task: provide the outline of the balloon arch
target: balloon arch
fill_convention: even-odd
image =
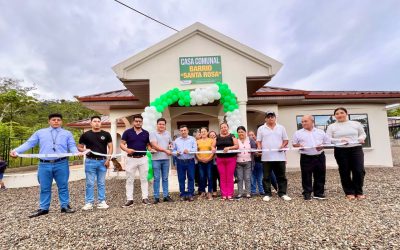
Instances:
[[[143,118],[143,126],[146,130],[155,131],[156,127],[156,120],[162,117],[162,112],[170,105],[177,102],[179,106],[183,106],[188,107],[197,105],[198,106],[214,102],[216,100],[220,100],[220,102],[223,106],[224,111],[226,114],[226,119],[231,131],[236,131],[236,129],[241,123],[241,116],[240,114],[236,96],[229,87],[228,84],[218,82],[210,86],[203,88],[197,88],[193,90],[180,90],[177,88],[172,89],[163,94],[150,103],[150,106],[146,107],[142,114]]]

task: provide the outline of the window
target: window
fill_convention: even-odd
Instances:
[[[361,123],[367,136],[364,144],[363,147],[371,147],[371,142],[369,130],[368,115],[366,114],[349,114],[349,120],[357,121]],[[335,117],[331,115],[313,115],[315,120],[315,127],[323,130],[326,131],[328,126],[336,121]],[[297,124],[297,128],[300,129],[302,128],[301,121],[302,115],[297,115],[296,118]]]

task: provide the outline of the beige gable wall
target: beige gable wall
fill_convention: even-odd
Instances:
[[[195,35],[172,47],[162,53],[157,55],[138,65],[131,69],[127,69],[125,77],[128,79],[150,79],[150,100],[153,100],[162,94],[173,88],[186,89],[190,89],[207,86],[207,84],[203,84],[181,85],[179,63],[179,57],[206,56],[221,56],[222,74],[223,81],[229,84],[231,89],[238,97],[239,101],[247,101],[247,97],[246,76],[263,76],[270,75],[271,70],[229,49],[218,44],[199,34]]]

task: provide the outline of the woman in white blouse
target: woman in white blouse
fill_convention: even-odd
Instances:
[[[334,149],[334,155],[339,167],[339,172],[343,189],[348,200],[361,199],[365,199],[365,195],[363,193],[363,188],[365,172],[364,163],[364,155],[361,144],[363,144],[366,138],[366,134],[362,125],[362,124],[356,121],[352,121],[348,120],[348,113],[346,109],[342,107],[334,109],[334,115],[336,119],[335,123],[329,125],[326,132],[328,136],[332,138],[332,143],[338,144]]]

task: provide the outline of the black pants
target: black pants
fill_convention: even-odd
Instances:
[[[326,158],[324,152],[319,155],[315,155],[311,156],[303,154],[301,154],[300,161],[301,173],[302,179],[303,195],[309,195],[313,192],[315,196],[321,196],[324,194],[324,190],[326,174]],[[313,176],[314,178],[314,184],[313,181]]]
[[[278,194],[280,197],[287,194],[287,189],[286,167],[286,161],[269,161],[267,162],[263,162],[263,185],[264,191],[266,196],[272,196],[271,189],[271,177],[270,179],[271,168],[274,173],[275,174],[278,186]]]
[[[217,192],[217,190],[218,186],[221,186],[220,185],[220,181],[219,181],[220,179],[218,169],[216,164],[213,164],[212,169],[212,180],[213,192]],[[218,185],[217,187],[217,179],[218,181]]]
[[[336,147],[334,149],[334,155],[336,160],[339,167],[339,172],[343,189],[346,195],[363,195],[363,188],[365,172],[364,163],[364,154],[361,146],[357,146],[355,147],[342,148]]]

